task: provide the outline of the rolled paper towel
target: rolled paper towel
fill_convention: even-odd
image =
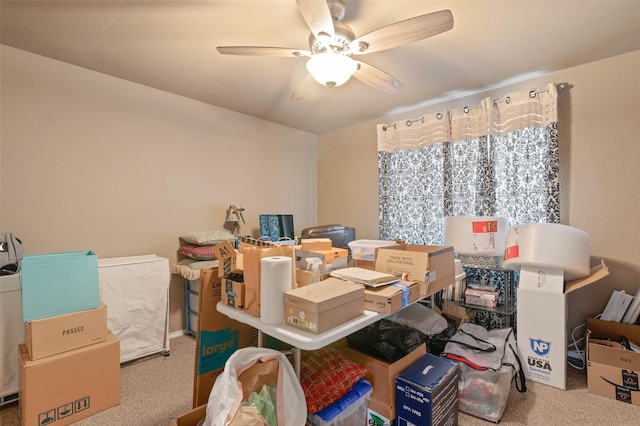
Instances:
[[[448,246],[453,246],[456,253],[469,255],[502,256],[504,252],[505,244],[505,238],[508,225],[507,219],[502,217],[482,216],[446,216],[444,222],[444,243]]]
[[[581,230],[561,224],[539,223],[532,223],[509,228],[506,234],[506,245],[504,256],[503,266],[508,269],[519,271],[521,266],[528,266],[551,269],[563,270],[565,281],[581,278],[590,274],[589,240],[588,234]]]
[[[285,318],[284,305],[284,292],[292,289],[292,258],[284,256],[277,256],[273,257],[266,257],[261,259],[260,296],[261,309],[260,310],[260,318],[263,323],[273,325],[283,323]]]

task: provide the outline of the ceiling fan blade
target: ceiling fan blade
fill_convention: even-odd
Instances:
[[[308,96],[315,81],[312,76],[309,72],[305,77],[296,87],[292,94],[291,99],[298,101],[304,100]]]
[[[357,38],[350,43],[349,50],[354,54],[365,54],[384,50],[410,43],[442,33],[453,28],[453,16],[450,10],[443,10],[441,11],[418,16],[394,23]]]
[[[400,91],[405,85],[392,76],[377,68],[364,62],[356,61],[358,65],[358,70],[352,75],[357,79],[375,88],[390,94],[394,94]]]
[[[300,12],[303,18],[314,35],[321,43],[325,39],[327,44],[334,37],[335,33],[333,20],[328,6],[326,0],[296,0]]]
[[[265,56],[280,57],[306,57],[311,56],[311,52],[303,50],[297,49],[274,47],[248,46],[218,46],[217,49],[219,53],[229,55]]]

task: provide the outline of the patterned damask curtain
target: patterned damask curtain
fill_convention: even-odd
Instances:
[[[413,244],[441,245],[444,241],[444,216],[498,216],[507,218],[510,226],[540,222],[559,223],[559,164],[557,132],[557,92],[555,84],[549,84],[546,89],[517,92],[498,100],[485,99],[478,105],[444,111],[419,119],[378,126],[379,186],[379,227],[380,239],[387,240],[399,238]],[[504,295],[506,283],[506,274],[490,269],[464,268],[469,279],[480,284],[492,284]],[[478,309],[474,311],[473,321],[489,329],[515,325],[515,313],[505,315]]]
[[[480,105],[439,112],[419,119],[378,126],[379,188],[379,224],[380,240],[401,238],[411,244],[443,244],[444,216],[473,216],[490,215],[506,217],[510,226],[538,222],[559,223],[559,193],[557,123],[557,92],[555,84],[549,84],[546,89],[517,92],[497,100],[484,99]]]

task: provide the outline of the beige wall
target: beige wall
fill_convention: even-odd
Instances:
[[[175,265],[179,234],[192,230],[222,230],[228,204],[243,204],[247,224],[241,226],[241,233],[257,236],[258,215],[262,213],[293,213],[296,232],[316,224],[317,136],[174,95],[5,46],[1,46],[0,230],[13,232],[22,239],[27,254],[82,250],[94,250],[100,258],[153,254],[168,258]],[[184,329],[183,279],[173,274],[171,283],[170,332]]]
[[[320,135],[318,142],[318,223],[342,223],[356,228],[356,237],[360,239],[378,239],[378,205],[376,124],[417,118],[425,114],[478,103],[483,97],[500,98],[513,91],[532,88],[544,88],[549,82],[568,83],[568,89],[559,93],[559,130],[561,165],[562,223],[584,230],[590,235],[590,249],[595,261],[603,257],[610,268],[610,277],[589,288],[578,291],[569,297],[569,327],[582,323],[585,316],[600,313],[614,287],[635,291],[640,285],[640,170],[638,163],[640,157],[640,81],[637,76],[640,65],[639,51],[565,70],[515,84],[396,115]]]
[[[175,263],[179,234],[193,230],[222,229],[226,206],[238,202],[248,209],[241,233],[257,235],[259,213],[294,213],[295,231],[317,224],[339,223],[355,227],[357,239],[378,239],[376,125],[458,106],[477,104],[484,97],[498,98],[511,91],[544,86],[549,82],[568,83],[569,89],[559,93],[561,162],[562,222],[589,232],[593,259],[605,258],[612,276],[591,288],[579,291],[570,297],[570,326],[579,323],[585,315],[594,315],[602,309],[612,288],[636,289],[640,282],[640,225],[636,219],[640,210],[640,168],[635,164],[640,156],[640,121],[632,115],[640,111],[640,86],[636,75],[640,65],[639,51],[484,92],[316,136],[1,45],[0,114],[0,230],[14,232],[23,239],[27,254],[92,249],[102,258],[156,253]],[[171,276],[171,332],[183,329],[184,301],[182,279]]]

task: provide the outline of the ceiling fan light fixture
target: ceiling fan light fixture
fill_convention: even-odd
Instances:
[[[328,87],[335,87],[344,84],[357,70],[357,63],[349,57],[338,53],[329,52],[319,55],[312,56],[307,62],[306,67],[309,72],[317,82]]]

